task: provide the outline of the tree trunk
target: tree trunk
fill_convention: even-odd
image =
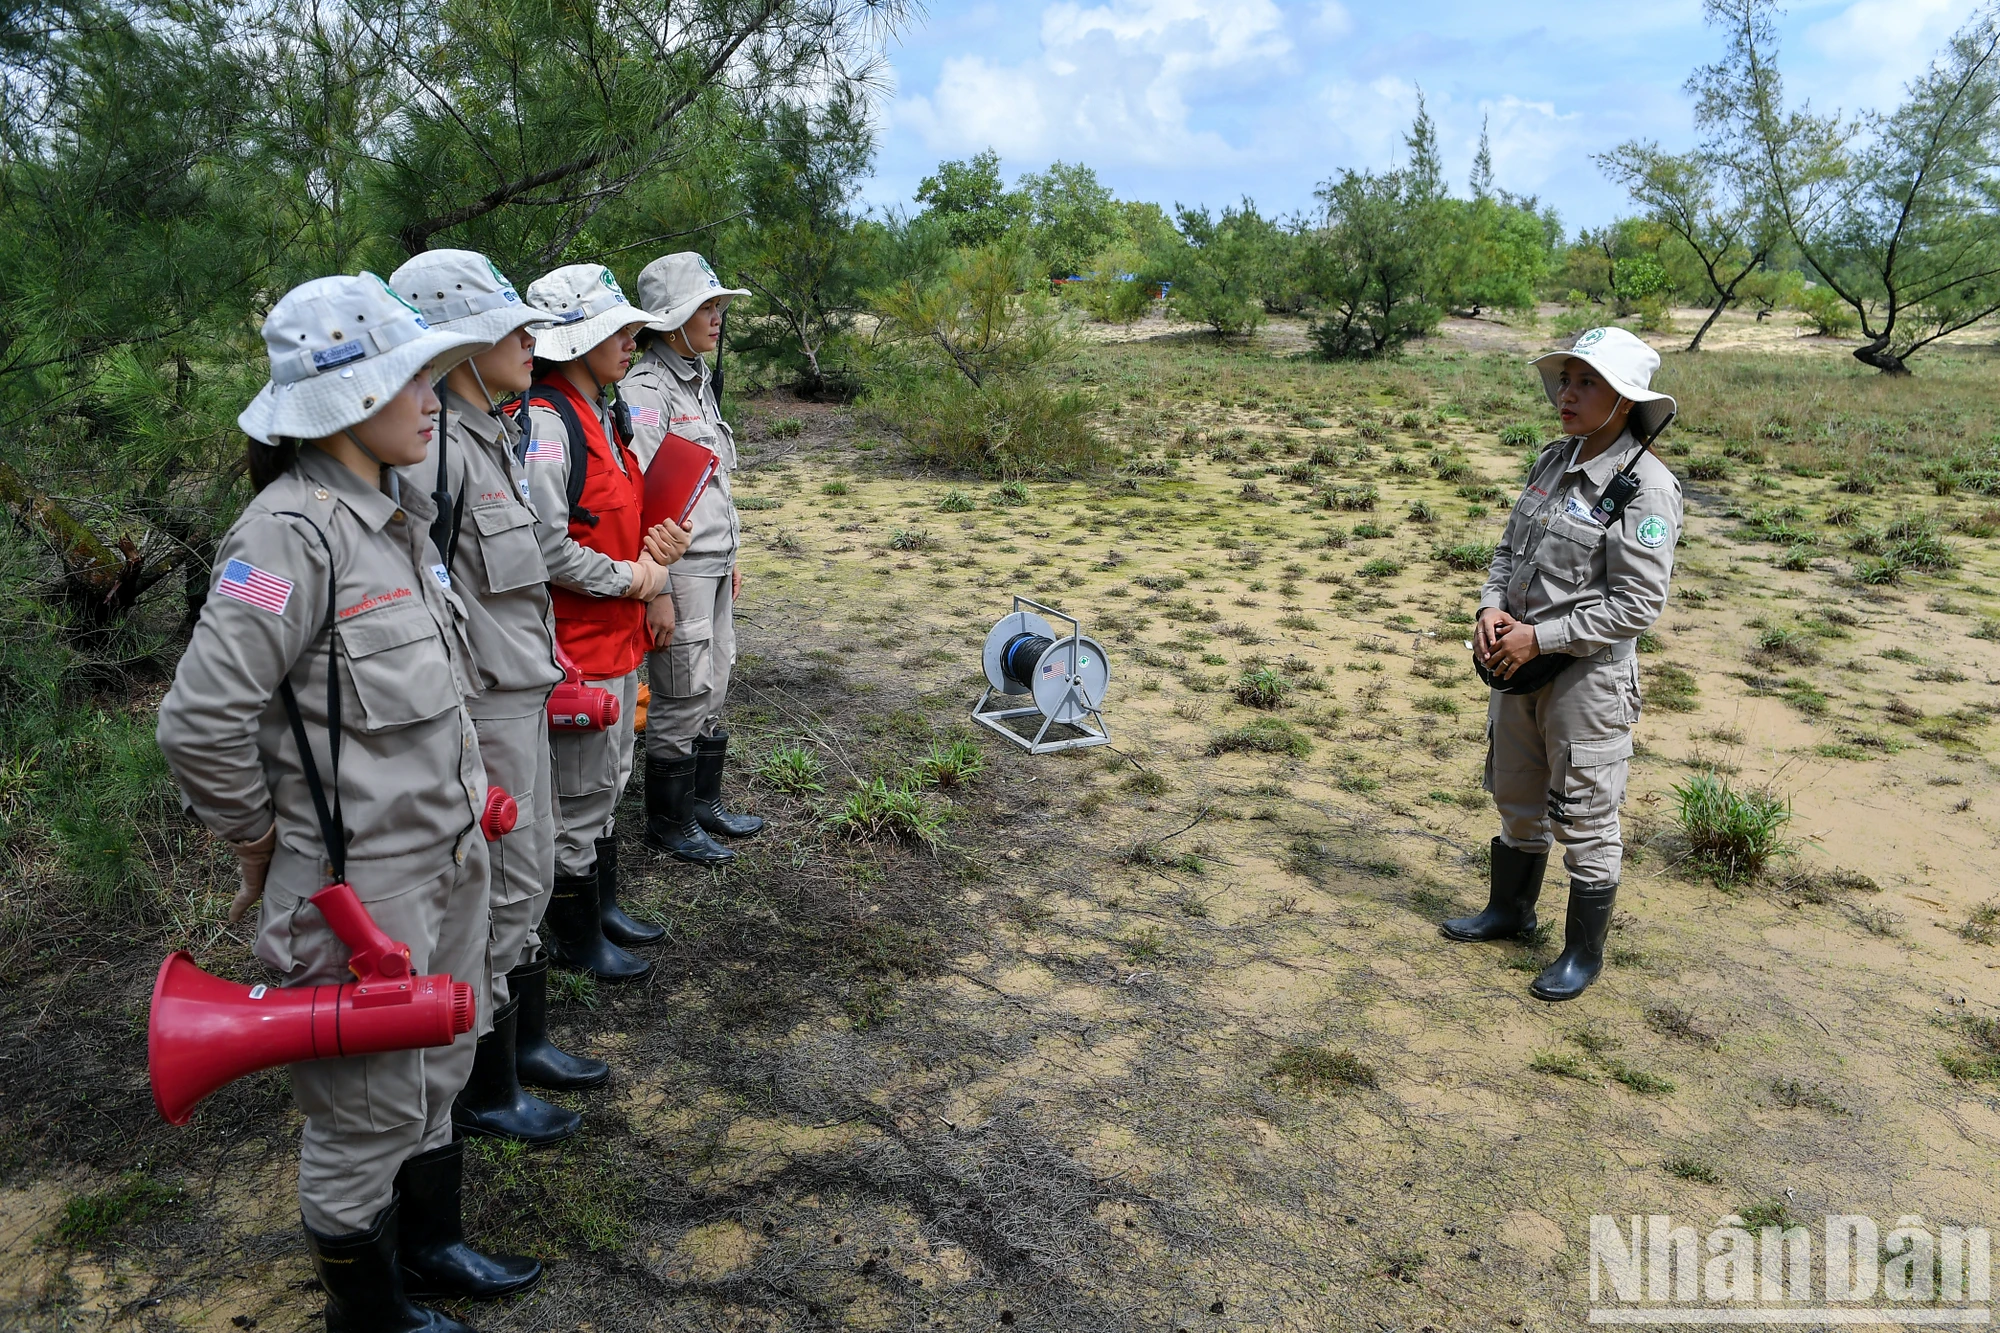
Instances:
[[[1725,295],[1717,303],[1684,350],[1688,353],[1698,352],[1703,338],[1729,303],[1729,298]]]
[[[1889,340],[1886,336],[1880,336],[1854,350],[1852,355],[1862,363],[1877,369],[1887,375],[1901,377],[1911,375],[1902,358],[1887,351]]]
[[[114,546],[108,546],[58,501],[30,485],[12,466],[0,460],[0,497],[13,509],[22,522],[49,542],[64,570],[57,597],[76,608],[90,625],[99,626],[121,619],[145,592],[175,566],[171,556],[148,567],[135,544],[121,537]]]

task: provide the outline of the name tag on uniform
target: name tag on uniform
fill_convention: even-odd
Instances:
[[[432,573],[442,588],[450,589],[452,585],[450,573],[445,565],[440,563],[430,567]]]
[[[1590,519],[1592,510],[1573,491],[1565,496],[1563,509],[1566,514],[1577,518]]]
[[[523,500],[528,501],[531,499],[530,484],[527,478],[524,477],[519,479],[518,484],[519,491]]]

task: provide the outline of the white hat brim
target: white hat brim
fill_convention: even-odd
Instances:
[[[753,295],[750,291],[743,289],[709,288],[685,300],[663,313],[660,318],[665,327],[664,331],[671,331],[681,328],[702,305],[719,296],[727,298],[724,303],[724,310],[736,297]]]
[[[1533,359],[1530,364],[1539,371],[1544,384],[1545,394],[1552,406],[1558,406],[1559,387],[1556,381],[1562,366],[1569,359],[1581,360],[1592,367],[1620,395],[1633,403],[1631,421],[1637,428],[1635,432],[1647,440],[1655,438],[1677,415],[1677,401],[1670,395],[1633,385],[1605,366],[1590,350],[1560,350],[1547,353]]]
[[[270,445],[280,438],[319,439],[366,421],[431,363],[454,364],[490,345],[477,338],[435,328],[382,354],[290,383],[268,382],[237,418],[239,427],[252,438]]]
[[[454,320],[433,322],[433,328],[479,339],[479,344],[439,358],[435,364],[435,372],[440,378],[461,363],[485,352],[524,327],[545,325],[550,322],[546,313],[524,303],[496,308]]]
[[[557,322],[534,330],[536,357],[561,363],[576,360],[623,328],[639,325],[661,332],[670,331],[671,326],[664,324],[659,316],[629,304],[620,304],[587,319],[568,323]],[[549,318],[543,310],[540,317]]]

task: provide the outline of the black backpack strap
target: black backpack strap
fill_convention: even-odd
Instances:
[[[331,802],[314,760],[296,697],[288,677],[280,682],[278,692],[287,713],[291,731],[300,752],[303,771],[329,858],[333,883],[345,882],[345,832],[338,782],[339,757],[342,737],[337,657],[333,641],[337,587],[334,556],[324,532],[306,516],[295,511],[277,511],[308,523],[326,551],[329,565],[326,623],[328,638],[328,696],[327,711],[332,779]]]
[[[434,485],[431,497],[437,513],[430,527],[430,535],[443,560],[448,574],[453,565],[464,509],[464,498],[462,494],[454,498],[449,488],[447,471],[446,410],[440,393],[440,407],[436,431],[437,464]]]
[[[581,422],[565,394],[559,388],[537,383],[530,388],[524,407],[542,406],[557,413],[562,420],[566,438],[568,473],[566,483],[566,501],[571,518],[593,527],[598,526],[599,518],[580,504],[588,473],[589,456]]]

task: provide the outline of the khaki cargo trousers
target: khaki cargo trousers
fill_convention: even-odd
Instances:
[[[668,648],[652,650],[647,657],[650,695],[647,725],[647,755],[666,762],[692,756],[696,737],[711,734],[720,727],[736,656],[731,576],[685,576],[674,572],[670,580],[677,624]]]
[[[343,1235],[367,1229],[392,1199],[396,1174],[406,1158],[452,1142],[451,1104],[469,1077],[479,1033],[490,1030],[492,1005],[488,973],[488,859],[484,838],[476,827],[463,834],[444,870],[412,871],[409,858],[349,861],[345,870],[356,895],[385,934],[408,945],[416,974],[444,973],[473,986],[479,1021],[450,1046],[300,1062],[289,1066],[293,1096],[305,1116],[299,1167],[299,1201],[306,1225],[321,1235]],[[308,899],[328,884],[324,863],[279,844],[271,864],[261,905],[255,953],[283,975],[285,986],[340,984],[354,979],[346,966],[350,953]]]
[[[515,829],[489,845],[491,922],[488,949],[494,1008],[509,1001],[506,974],[522,962],[533,960],[540,945],[537,929],[547,909],[553,886],[556,833],[552,756],[546,706],[549,688],[486,694],[469,701],[488,783],[506,790],[520,808]]]
[[[1514,849],[1537,853],[1550,851],[1552,838],[1563,845],[1565,867],[1572,882],[1595,887],[1617,885],[1622,869],[1622,837],[1618,811],[1626,790],[1633,726],[1640,714],[1639,666],[1630,640],[1581,661],[1532,694],[1490,693],[1487,758],[1483,786],[1493,795],[1500,814],[1503,841]]]
[[[556,823],[554,867],[557,874],[588,875],[596,864],[595,840],[615,833],[615,811],[632,774],[636,738],[633,723],[636,708],[638,676],[636,671],[614,679],[585,681],[586,685],[611,691],[620,700],[620,722],[603,731],[556,730],[552,734]]]

